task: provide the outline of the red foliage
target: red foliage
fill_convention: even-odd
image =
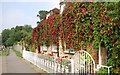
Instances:
[[[55,33],[55,30],[52,30],[52,35],[56,34]]]
[[[62,56],[62,58],[68,58],[68,56]]]
[[[83,9],[82,7],[81,12],[83,15],[86,11],[86,9],[84,8]]]
[[[90,24],[90,29],[94,28],[93,27],[93,24]]]
[[[106,15],[108,16],[105,16],[106,21],[108,22],[110,20],[110,16]]]
[[[67,44],[67,49],[71,48],[70,47],[70,44]]]

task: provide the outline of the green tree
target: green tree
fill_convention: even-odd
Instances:
[[[0,46],[2,43],[2,35],[0,33]]]
[[[8,39],[10,34],[10,30],[8,29],[6,29],[2,31],[2,42],[5,47],[7,46],[6,42]]]
[[[39,17],[40,21],[37,21],[38,26],[45,17],[47,13],[48,15],[48,11],[42,10],[41,11],[40,10],[38,15],[37,13],[37,17]]]
[[[7,29],[3,30],[2,33],[2,37],[3,41],[2,39],[3,45],[7,46],[11,46],[15,43],[19,42],[24,39],[31,34],[32,30],[32,27],[30,25],[27,25],[23,26],[16,26],[15,28]]]

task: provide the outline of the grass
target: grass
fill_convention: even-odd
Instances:
[[[5,50],[4,48],[1,52],[0,50],[0,56],[8,56],[9,54],[9,50],[5,48]]]
[[[17,56],[22,58],[22,53],[19,53],[21,52],[14,49],[13,50],[16,54]]]

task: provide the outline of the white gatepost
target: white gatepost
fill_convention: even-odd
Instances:
[[[101,65],[97,65],[97,70],[98,70],[103,67],[103,68],[107,68],[108,70],[108,75],[110,74],[110,68],[113,66],[109,66]]]
[[[108,66],[102,65],[101,54],[101,42],[99,45],[99,64],[97,65],[97,69],[95,70],[101,69],[99,68],[103,67],[108,69],[108,75],[109,75],[110,71],[109,69],[113,66]]]
[[[101,54],[101,44],[99,44],[99,65],[102,65]]]

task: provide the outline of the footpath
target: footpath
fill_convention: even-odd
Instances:
[[[11,49],[9,52],[9,55],[7,56],[0,57],[2,60],[0,62],[2,61],[2,73],[46,73],[44,71],[38,68],[27,61],[22,58],[16,56],[15,52]]]

